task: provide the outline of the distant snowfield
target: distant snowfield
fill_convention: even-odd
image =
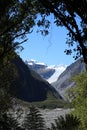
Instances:
[[[72,109],[67,109],[57,108],[55,109],[50,110],[48,109],[43,109],[45,110],[41,109],[40,110],[40,111],[42,115],[43,119],[44,117],[46,127],[49,128],[51,128],[51,123],[54,123],[54,120],[58,118],[56,117],[62,116],[60,115],[64,116],[64,115],[69,113],[71,110]]]
[[[26,60],[30,66],[31,65],[35,64],[42,65],[47,65],[45,63],[36,61],[37,60],[32,59],[29,61]]]
[[[66,66],[62,65],[58,65],[60,66],[56,66],[52,67],[54,66],[50,66],[47,68],[54,68],[55,69],[55,73],[47,80],[49,83],[52,83],[56,81],[61,73],[66,69]]]
[[[40,74],[38,70],[40,70],[41,71],[41,69],[42,69],[43,72],[50,69],[50,70],[55,70],[55,72],[53,73],[53,75],[49,77],[48,79],[45,78],[45,80],[47,80],[49,83],[52,83],[56,81],[62,72],[66,69],[67,65],[50,65],[50,66],[47,66],[48,65],[42,62],[38,62],[39,61],[33,60],[32,58],[30,61],[27,60],[24,62],[30,66],[32,66],[32,70],[34,65],[34,68],[35,68],[35,66],[39,65],[39,69],[37,69],[37,71],[36,71],[38,73]],[[42,68],[42,66],[44,66],[44,68]],[[38,67],[36,67],[36,68],[38,68]],[[41,68],[40,67],[41,66]],[[34,70],[35,71],[35,69]],[[41,76],[42,76],[42,75]]]

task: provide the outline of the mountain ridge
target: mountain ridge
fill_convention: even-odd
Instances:
[[[40,75],[39,75],[35,72],[28,68],[26,64],[24,63],[22,59],[18,57],[19,58],[14,59],[13,62],[15,65],[17,69],[18,73],[18,78],[16,82],[15,83],[15,87],[11,87],[10,89],[16,97],[25,101],[33,102],[34,101],[41,101],[46,100],[48,92],[50,92],[52,95],[53,96],[56,98],[58,98],[62,99],[61,97],[55,89],[56,88],[54,88],[47,82],[43,79],[42,79]]]
[[[44,79],[50,83],[54,82],[55,81],[56,81],[59,76],[66,68],[66,66],[62,65],[57,65],[59,66],[55,65],[52,65],[48,66],[44,63],[38,62],[35,60],[28,60],[30,61],[26,60],[25,63],[27,66],[36,72]]]
[[[68,88],[74,87],[75,85],[75,83],[71,80],[73,76],[74,76],[80,73],[81,72],[85,71],[85,65],[82,58],[79,59],[71,64],[65,68],[63,69],[65,70],[61,69],[64,70],[60,72],[62,73],[58,73],[59,71],[58,69],[58,72],[53,69],[57,67],[55,65],[53,66],[47,66],[47,65],[43,63],[42,66],[44,66],[40,69],[42,70],[42,68],[46,70],[48,67],[48,72],[47,70],[46,75],[50,70],[54,72],[50,74],[50,78],[46,79],[48,78],[43,78],[48,81],[49,81],[49,84],[50,83],[52,83],[51,84],[57,91],[62,97],[65,101],[66,95],[66,91],[67,93]],[[54,74],[54,78],[55,80],[52,79],[52,78]],[[60,68],[64,67],[65,66],[60,66]],[[36,66],[36,64],[34,61],[34,65]],[[33,65],[31,65],[32,67],[33,69]],[[40,68],[40,63],[39,66]],[[38,73],[40,74],[39,71]],[[28,67],[30,67],[29,65]],[[50,80],[52,81],[50,82]],[[38,72],[38,69],[37,70]]]
[[[57,81],[52,83],[52,85],[60,94],[64,99],[66,97],[66,93],[69,87],[70,88],[75,86],[75,84],[72,80],[72,76],[73,78],[74,76],[79,74],[84,71],[85,71],[85,64],[82,59],[82,58],[78,60],[73,63],[67,67],[65,71],[62,73],[61,74],[57,80]]]

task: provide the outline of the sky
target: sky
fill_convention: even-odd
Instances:
[[[53,24],[52,23],[50,28],[49,31],[50,32],[48,36],[43,36],[39,33],[36,33],[36,29],[35,28],[34,32],[28,35],[27,34],[28,41],[25,43],[21,45],[25,48],[24,49],[23,51],[19,53],[21,58],[25,61],[25,60],[29,60],[33,59],[39,62],[42,62],[48,65],[69,65],[74,62],[73,55],[69,55],[71,56],[65,54],[64,51],[64,50],[69,47],[66,45],[67,31],[65,28],[61,27],[57,27]]]

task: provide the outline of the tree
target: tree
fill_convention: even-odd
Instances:
[[[5,1],[7,0],[1,0],[0,3],[0,59],[4,57],[8,54],[10,54],[14,52],[14,50],[19,49],[24,49],[21,46],[21,44],[25,42],[27,40],[26,35],[27,34],[31,33],[33,31],[33,27],[38,23],[39,19],[37,20],[36,20],[39,13],[43,14],[43,9],[41,9],[39,3],[38,5],[38,1],[34,0],[30,1],[32,0],[11,0]]]
[[[14,83],[17,78],[16,70],[15,65],[12,64],[12,60],[17,56],[15,52],[16,49],[22,49],[21,44],[26,41],[26,39],[25,35],[32,32],[32,28],[35,24],[35,22],[37,11],[34,6],[35,2],[36,1],[24,0],[0,0],[0,115],[2,115],[8,111],[8,110],[12,105],[12,99],[10,93],[9,94],[11,86],[15,85]]]
[[[17,78],[17,73],[15,73],[16,71],[15,65],[12,64],[12,60],[18,55],[15,52],[15,50],[19,48],[22,49],[21,44],[26,41],[26,39],[25,35],[32,32],[32,28],[35,24],[35,22],[37,11],[34,6],[34,1],[26,0],[0,0],[0,105],[2,105],[2,108],[1,106],[3,113],[6,109],[5,108],[11,104],[9,96],[9,93],[10,87],[14,85],[15,86],[14,82]]]
[[[43,1],[45,0],[39,0],[39,1],[42,5],[42,9],[44,5],[44,7],[46,10],[46,14],[49,15],[50,15],[51,12],[54,16],[54,23],[58,26],[65,26],[68,31],[68,36],[69,36],[66,42],[70,48],[71,47],[74,46],[75,48],[71,50],[72,49],[67,49],[65,50],[66,54],[71,54],[73,50],[77,53],[76,54],[74,57],[76,59],[80,57],[82,54],[85,63],[87,66],[87,1],[85,0],[80,0],[82,1],[76,0],[78,1],[74,0],[49,0]]]
[[[43,0],[31,0],[33,1],[25,0],[12,0],[4,1],[6,0],[1,0],[0,3],[0,59],[5,55],[13,50],[17,49],[21,47],[20,44],[21,44],[27,40],[25,37],[26,35],[27,34],[32,32],[34,26],[36,25],[45,27],[45,29],[43,31],[39,30],[43,33],[41,34],[48,34],[47,28],[48,30],[50,22],[47,18],[50,14],[53,14],[54,16],[54,23],[58,26],[65,26],[69,33],[68,34],[69,37],[68,38],[66,43],[71,47],[73,46],[76,48],[72,49],[67,49],[65,50],[66,54],[71,54],[73,50],[77,53],[76,54],[74,57],[76,59],[80,57],[82,54],[85,63],[87,64],[87,43],[86,45],[87,39],[87,1],[85,0],[78,1],[72,0],[50,0],[46,0],[46,2]],[[41,16],[41,17],[38,17],[38,14]],[[19,41],[18,38],[21,39],[19,43]],[[25,39],[22,41],[23,37]]]
[[[33,12],[31,12],[32,5],[28,0],[24,1],[16,0],[12,0],[4,1],[6,0],[1,0],[0,3],[0,59],[6,55],[7,54],[8,54],[13,50],[17,49],[20,46],[17,46],[26,40],[19,42],[18,43],[16,39],[19,37],[19,38],[23,38],[25,34],[28,34],[26,33],[32,31],[30,30],[35,23],[34,22],[35,15],[34,11],[32,10]]]
[[[44,120],[43,120],[42,116],[37,108],[33,106],[31,106],[30,109],[30,111],[25,118],[23,125],[24,129],[31,130],[45,130]]]
[[[13,94],[12,96],[13,93],[11,93],[11,87],[13,86],[15,89],[15,81],[16,81],[18,76],[17,71],[15,65],[9,62],[10,63],[6,63],[7,61],[4,57],[5,62],[4,60],[4,63],[0,63],[0,113],[2,113],[7,112],[9,108],[11,108],[13,103],[12,102],[12,98]]]
[[[11,86],[14,86],[15,88],[15,84],[14,83],[17,78],[17,72],[15,66],[11,63],[9,62],[8,64],[7,61],[6,56],[3,60],[3,64],[1,61],[0,66],[0,130],[10,130],[14,129],[13,130],[17,129],[19,130],[19,126],[18,128],[17,123],[15,119],[7,114],[10,108],[12,109],[13,105],[13,100],[12,96],[13,96],[10,90]]]
[[[78,128],[80,124],[80,119],[76,116],[74,116],[70,114],[66,114],[65,117],[61,116],[56,119],[55,118],[55,123],[52,123],[51,126],[51,130],[78,130]]]
[[[4,115],[0,115],[0,130],[23,130],[18,123],[17,120],[10,115],[9,115],[6,113],[2,114]]]
[[[72,104],[74,108],[74,111],[72,111],[72,114],[76,115],[80,118],[81,122],[81,129],[82,129],[86,130],[87,128],[87,73],[85,72],[86,73],[82,73],[74,77],[73,80],[75,83],[76,84],[72,91],[74,95],[74,97],[72,101]]]

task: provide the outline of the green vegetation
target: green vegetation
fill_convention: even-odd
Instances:
[[[80,120],[77,116],[69,115],[71,114],[66,114],[65,117],[61,116],[56,119],[55,118],[55,123],[52,123],[51,126],[51,130],[79,130]]]
[[[63,108],[68,106],[65,104],[66,103],[61,100],[54,99],[56,100],[47,100],[39,102],[35,102],[31,103],[38,107],[41,108],[45,109],[46,108],[52,109],[57,108]]]
[[[14,118],[10,115],[6,113],[5,113],[1,115],[0,113],[0,130],[22,130],[22,129],[18,123],[17,119]]]
[[[75,115],[76,115],[80,118],[81,122],[81,130],[83,129],[86,130],[87,128],[87,72],[83,72],[85,73],[82,73],[74,77],[73,79],[76,84],[76,85],[72,92],[73,92],[74,97],[72,101],[72,104],[75,109],[72,113]]]
[[[54,97],[51,93],[48,93],[47,99],[43,101],[39,102],[32,102],[32,104],[33,104],[40,108],[47,108],[51,109],[58,108],[63,108],[68,107],[68,105],[69,103],[64,101],[63,99],[59,99],[58,97],[58,99]]]
[[[15,99],[17,103],[21,105],[22,106],[27,107],[25,108],[30,107],[31,104],[34,105],[39,108],[45,109],[46,108],[50,109],[59,108],[70,108],[70,103],[63,100],[64,99],[59,99],[58,97],[58,99],[55,97],[50,93],[49,93],[46,100],[37,102],[27,102],[17,99]]]
[[[44,119],[43,120],[42,116],[37,108],[33,106],[30,106],[29,111],[29,112],[26,116],[24,120],[23,127],[24,129],[29,130],[45,130],[45,126]]]
[[[5,1],[7,0],[1,0],[0,3],[0,59],[4,57],[8,54],[10,54],[13,52],[10,52],[18,49],[22,50],[21,44],[25,42],[27,40],[26,35],[26,34],[30,34],[33,30],[33,28],[36,24],[39,28],[39,32],[44,35],[48,34],[48,30],[50,25],[50,21],[48,19],[48,15],[49,17],[52,13],[54,17],[54,19],[53,20],[57,27],[62,26],[60,27],[64,26],[68,31],[68,37],[66,43],[71,48],[65,50],[66,54],[70,54],[74,51],[75,53],[74,58],[76,59],[80,57],[82,54],[85,63],[87,63],[87,45],[85,44],[87,41],[87,26],[86,28],[87,22],[87,1],[85,0],[78,1],[74,0],[62,0],[46,0],[46,2],[43,0],[31,0],[33,1],[25,0],[11,0]],[[74,49],[71,47],[75,44],[76,44]],[[4,15],[4,19],[3,17]],[[78,19],[79,17],[79,21]],[[20,41],[19,39],[20,37]]]
[[[64,27],[68,30],[68,35],[66,43],[68,45],[69,49],[66,49],[65,52],[66,54],[70,54],[71,55],[74,50],[74,56],[72,56],[76,59],[80,57],[82,54],[85,64],[87,64],[87,43],[86,45],[87,41],[87,26],[86,28],[87,24],[87,0],[83,0],[79,1],[75,0],[57,0],[59,1],[55,0],[46,0],[46,2],[43,0],[39,0],[40,3],[42,3],[42,8],[44,5],[44,7],[46,11],[45,15],[46,14],[47,14],[46,16],[50,15],[51,12],[54,16],[54,22],[58,28],[59,26]]]

